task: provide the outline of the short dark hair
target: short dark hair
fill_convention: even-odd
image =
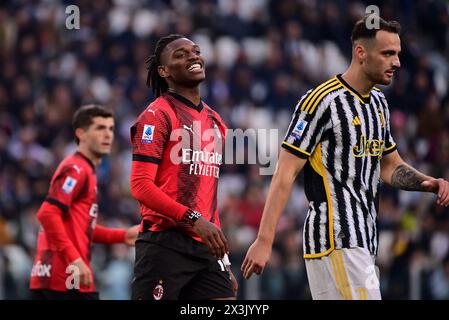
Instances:
[[[84,105],[79,108],[75,113],[72,120],[72,126],[74,131],[79,128],[87,129],[93,122],[93,118],[98,117],[109,118],[114,116],[113,112],[105,107],[100,105],[94,104],[90,104],[88,105]],[[79,143],[79,139],[75,136],[75,140],[78,145]]]
[[[401,28],[399,22],[395,21],[387,21],[379,17],[375,17],[379,19],[379,28],[367,28],[367,22],[368,18],[373,19],[370,14],[365,16],[365,17],[357,21],[355,24],[351,34],[351,39],[352,43],[359,39],[365,38],[366,39],[372,39],[376,37],[377,32],[381,30],[386,31],[392,33],[400,34]]]
[[[160,59],[162,52],[169,43],[176,40],[181,38],[185,38],[185,36],[180,34],[170,34],[170,35],[160,38],[156,44],[154,52],[146,61],[147,69],[148,71],[146,85],[151,88],[153,93],[156,98],[168,91],[168,85],[165,79],[164,79],[159,75],[158,68],[161,64]]]

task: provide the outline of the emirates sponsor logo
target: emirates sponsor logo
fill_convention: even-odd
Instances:
[[[51,271],[52,265],[42,264],[41,261],[39,261],[32,267],[31,276],[34,277],[51,277]]]
[[[208,127],[204,128],[205,123],[198,121],[193,121],[193,123],[183,123],[180,127],[173,130],[170,135],[170,140],[173,144],[170,151],[170,161],[175,165],[189,165],[189,174],[218,178],[221,164],[258,164],[260,175],[271,175],[274,173],[278,157],[279,149],[279,144],[282,139],[279,134],[279,129],[250,128],[244,131],[241,129],[227,129],[219,123],[214,120],[212,123],[208,122]],[[307,124],[305,121],[296,129],[295,134],[298,136],[303,135]]]

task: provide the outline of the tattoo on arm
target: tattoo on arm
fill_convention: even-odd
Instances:
[[[420,184],[425,180],[423,176],[418,172],[412,168],[408,166],[404,165],[399,165],[395,170],[392,176],[391,181],[391,185],[400,189],[410,191],[426,191]]]

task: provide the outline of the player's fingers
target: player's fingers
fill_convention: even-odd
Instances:
[[[256,266],[254,271],[257,275],[261,275],[263,273],[264,267],[257,265]]]
[[[87,288],[89,285],[89,278],[87,273],[82,273],[80,276],[80,284],[82,288]]]
[[[449,198],[449,184],[445,181],[443,181],[440,186],[438,195],[438,199],[437,203],[441,205],[445,206],[448,204]]]
[[[209,248],[212,254],[218,259],[220,259],[219,254],[219,245],[216,240],[213,234],[208,237],[209,243]]]
[[[219,232],[215,234],[215,239],[218,245],[217,250],[220,256],[219,255],[219,259],[222,259],[227,251],[226,239],[223,239],[220,234],[220,232]]]
[[[254,267],[252,262],[249,262],[246,267],[243,273],[243,275],[245,279],[249,279],[251,276],[253,272],[253,269]]]
[[[248,263],[248,259],[246,256],[241,266],[241,271],[243,272],[245,269]]]
[[[90,287],[92,283],[92,274],[89,272],[87,272],[86,275],[85,280],[86,278],[85,285],[86,287]]]
[[[230,252],[229,251],[229,245],[227,240],[222,231],[222,230],[218,229],[219,233],[218,234],[222,241],[224,245],[225,254],[226,253]]]
[[[444,192],[445,186],[444,180],[442,181],[438,181],[438,190],[437,194],[439,199],[441,200],[441,196],[442,197]]]
[[[261,270],[259,266],[255,265],[253,268],[254,273],[258,275],[260,275]]]
[[[447,206],[449,203],[449,191],[447,190],[445,190],[442,195],[440,199],[439,198],[440,205]]]

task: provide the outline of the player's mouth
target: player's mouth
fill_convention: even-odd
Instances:
[[[196,73],[203,72],[203,66],[201,62],[194,62],[187,67],[187,71],[192,73]]]
[[[387,76],[391,78],[392,77],[393,77],[395,70],[389,70],[385,72]]]

